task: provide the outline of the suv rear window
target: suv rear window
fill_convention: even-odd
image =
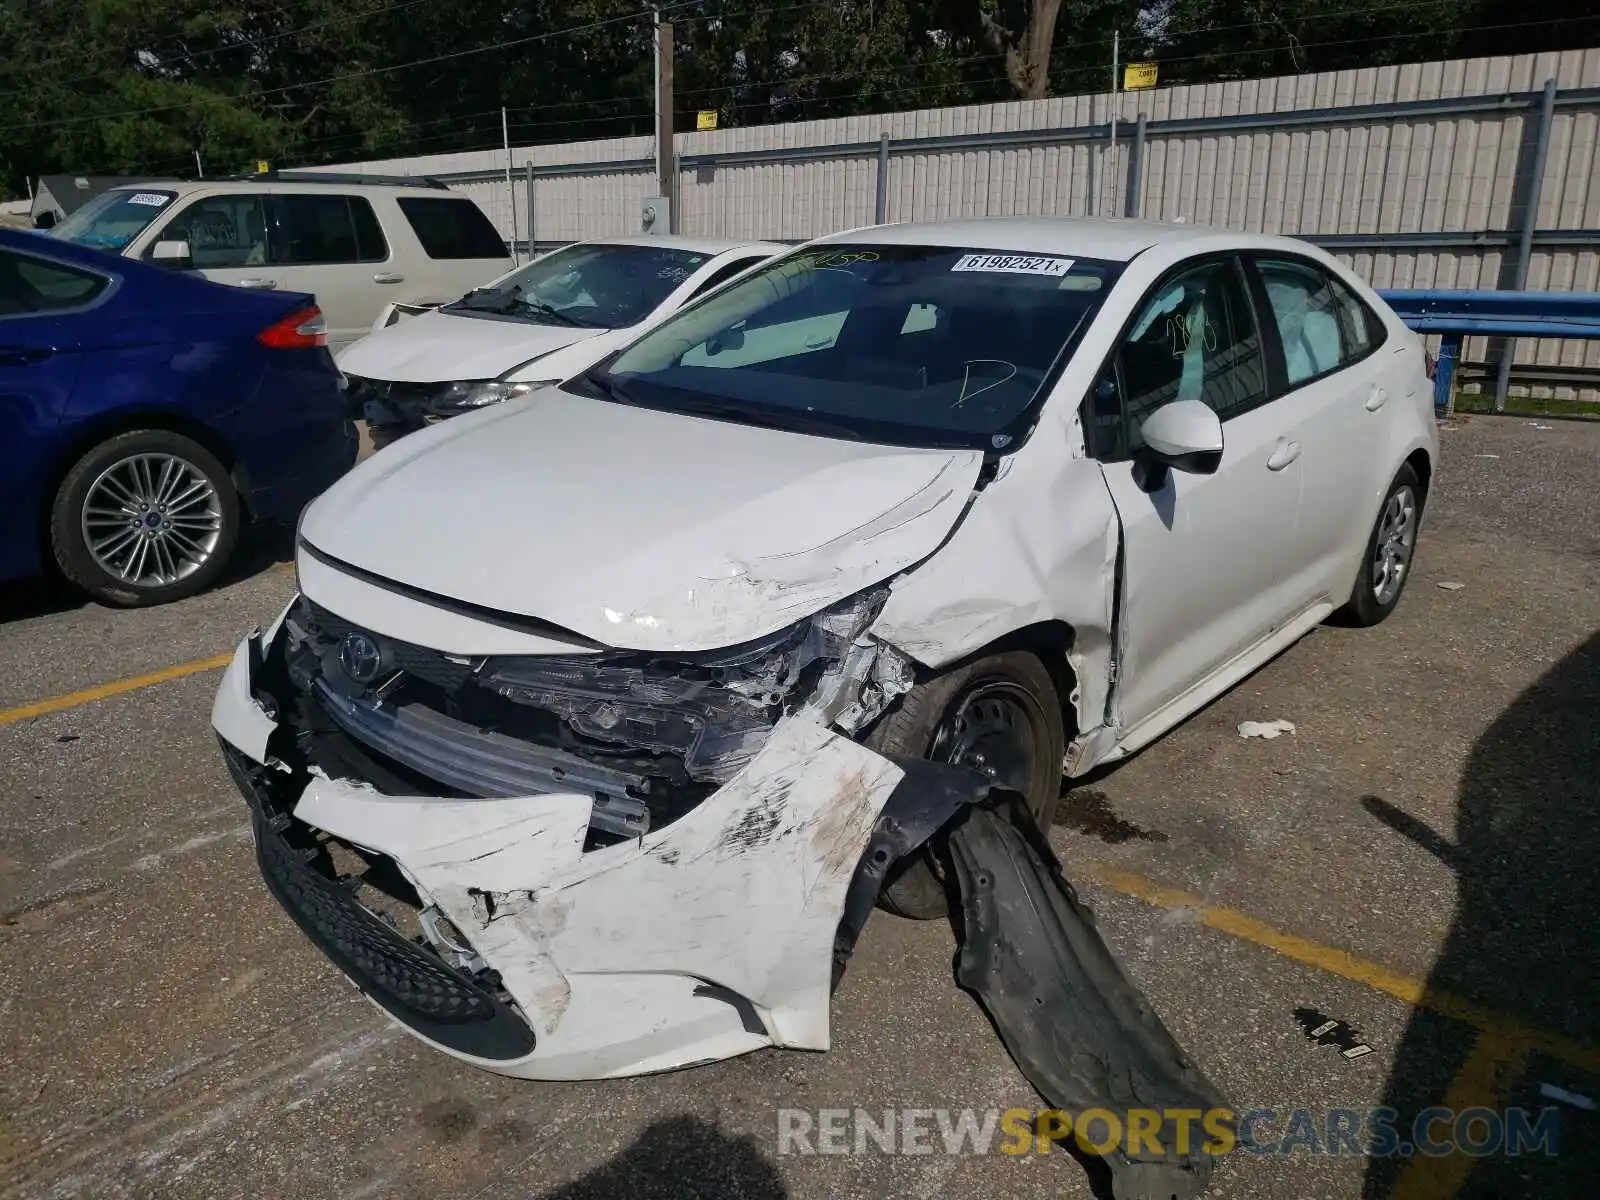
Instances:
[[[503,239],[484,213],[472,200],[465,198],[401,197],[396,201],[430,259],[505,259],[510,257]]]
[[[309,265],[384,261],[389,253],[376,217],[365,197],[336,194],[275,194],[272,199],[276,225],[277,245],[273,261],[284,264]]]

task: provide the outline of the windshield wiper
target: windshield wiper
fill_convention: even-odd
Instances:
[[[515,312],[525,304],[513,291],[481,287],[467,292],[457,303],[460,307],[475,311],[481,311],[505,314]]]
[[[601,326],[575,318],[554,308],[547,303],[519,300],[519,304],[523,308],[567,326],[581,328],[600,328]]]

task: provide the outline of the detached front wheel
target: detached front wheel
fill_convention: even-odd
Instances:
[[[1065,737],[1060,701],[1050,674],[1034,653],[1009,651],[973,661],[913,689],[867,738],[867,747],[887,756],[914,757],[969,767],[1026,796],[1037,823],[1047,830],[1060,793]],[[904,861],[887,884],[880,904],[888,910],[912,919],[936,919],[950,912],[948,895],[939,861],[926,849]]]
[[[226,468],[207,449],[191,439],[167,430],[143,430],[116,435],[88,451],[71,467],[58,490],[51,509],[50,539],[53,556],[66,578],[102,603],[119,607],[141,607],[166,603],[198,593],[215,581],[227,564],[239,536],[241,517],[239,501]]]

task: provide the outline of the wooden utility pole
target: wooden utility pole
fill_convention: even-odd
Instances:
[[[673,25],[669,22],[662,22],[657,9],[654,20],[656,73],[656,169],[658,180],[658,194],[667,200],[669,222],[667,232],[675,232],[678,227],[675,146],[673,120]]]

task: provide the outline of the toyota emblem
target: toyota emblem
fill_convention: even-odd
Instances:
[[[357,630],[347,634],[342,641],[339,654],[340,664],[347,675],[356,682],[362,684],[371,683],[378,675],[382,662],[381,648],[370,636]]]

